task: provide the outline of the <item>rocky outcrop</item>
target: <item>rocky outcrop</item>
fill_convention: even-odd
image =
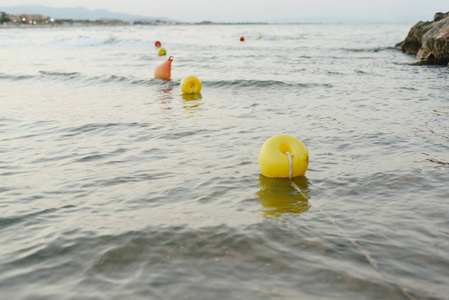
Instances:
[[[436,13],[432,22],[424,22],[420,21],[411,28],[405,40],[395,46],[400,47],[405,53],[417,55],[415,56],[422,61],[416,64],[423,65],[433,64],[448,65],[449,67],[449,12],[445,13]]]

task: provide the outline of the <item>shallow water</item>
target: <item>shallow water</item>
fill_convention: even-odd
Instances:
[[[0,31],[0,291],[5,299],[427,299],[445,299],[449,291],[449,187],[449,136],[448,67],[410,67],[416,59],[392,47],[404,38],[412,24],[325,25],[181,26],[97,28],[72,28]],[[309,150],[310,162],[306,176],[294,180],[301,194],[285,179],[263,178],[258,167],[258,152],[265,140],[276,134],[290,134],[302,140]],[[171,82],[153,79],[153,69],[169,57],[158,57],[153,44],[158,39],[173,58]],[[200,97],[183,96],[178,85],[187,74],[199,77],[204,85]]]

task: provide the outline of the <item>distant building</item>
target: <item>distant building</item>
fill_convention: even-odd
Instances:
[[[18,15],[7,15],[11,21],[8,22],[12,22],[18,24],[29,24],[33,25],[40,24],[38,25],[47,24],[51,21],[50,17],[44,16],[37,14],[22,14]]]
[[[0,25],[7,27],[15,26],[32,27],[38,25],[37,27],[46,26],[66,26],[70,27],[93,26],[128,26],[133,24],[130,22],[117,19],[100,19],[92,21],[92,20],[55,19],[38,14],[19,14],[15,15],[9,14],[0,11]]]

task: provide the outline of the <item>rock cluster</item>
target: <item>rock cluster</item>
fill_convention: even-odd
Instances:
[[[436,13],[432,22],[424,22],[420,21],[411,28],[405,40],[397,44],[396,46],[401,48],[405,53],[417,55],[415,56],[422,61],[416,63],[420,65],[436,64],[449,66],[449,12],[445,13]]]

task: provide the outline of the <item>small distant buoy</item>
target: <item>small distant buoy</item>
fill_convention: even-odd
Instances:
[[[173,60],[173,56],[170,56],[167,61],[155,68],[154,73],[155,78],[162,79],[170,79],[171,75],[171,64]]]
[[[202,84],[200,80],[195,76],[188,76],[184,78],[183,78],[180,85],[182,92],[186,94],[195,94],[200,92],[202,88]]]
[[[158,54],[160,56],[162,56],[166,55],[166,49],[161,47],[160,49],[159,47]]]
[[[155,47],[161,47],[161,42],[160,41],[156,41],[155,43]]]
[[[240,37],[240,41],[243,41],[241,42],[245,41],[245,39],[242,35],[242,37]]]
[[[260,40],[263,36],[262,37],[261,33],[258,33],[258,37]]]
[[[308,151],[305,145],[298,139],[289,135],[278,135],[270,138],[262,145],[259,154],[259,168],[264,176],[272,178],[289,178],[290,168],[290,161],[287,152],[291,153],[292,165],[292,177],[305,176],[309,161]]]

